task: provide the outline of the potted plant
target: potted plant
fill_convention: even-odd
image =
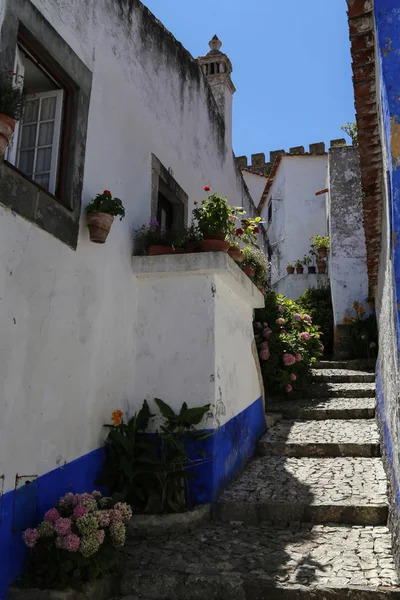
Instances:
[[[120,216],[120,221],[125,215],[125,210],[120,199],[113,197],[109,190],[105,190],[101,193],[96,195],[96,197],[86,206],[87,222],[91,241],[97,243],[105,243],[115,216]]]
[[[198,251],[200,242],[202,239],[202,235],[198,225],[195,224],[193,218],[190,225],[184,232],[184,238],[183,245],[185,253],[193,253]]]
[[[304,270],[303,264],[302,260],[299,259],[295,261],[295,266],[297,274],[303,274]]]
[[[329,236],[321,236],[317,235],[312,238],[312,245],[317,252],[320,259],[321,258],[325,258],[330,247],[330,240]]]
[[[287,274],[293,274],[295,269],[294,270],[294,265],[290,263],[286,266]]]
[[[249,278],[253,278],[255,277],[258,261],[257,250],[251,246],[248,246],[243,249],[244,258],[241,265],[242,269]]]
[[[266,287],[267,281],[270,265],[267,257],[263,251],[258,248],[253,248],[253,259],[256,265],[255,269],[254,282],[255,284],[262,293],[264,293]]]
[[[15,128],[15,122],[20,120],[22,117],[27,98],[27,93],[23,85],[23,80],[22,76],[18,76],[12,72],[0,73],[0,156],[4,155],[4,153],[8,145]]]
[[[320,258],[317,262],[318,273],[321,274],[327,273],[326,272],[326,267],[327,265],[325,260],[321,259]]]
[[[234,208],[230,207],[226,198],[213,193],[209,193],[207,198],[201,201],[201,205],[193,210],[193,216],[196,220],[204,239],[200,241],[199,246],[201,251],[219,251],[228,252],[230,244],[226,239],[227,235],[233,233],[235,222],[238,214],[244,214],[244,210],[238,207]],[[210,192],[210,186],[205,186],[204,191]]]
[[[229,247],[228,253],[234,261],[238,263],[242,263],[244,259],[244,255],[240,247],[240,245],[238,241],[234,239],[229,239],[230,246]]]
[[[153,219],[146,226],[145,224],[135,232],[135,238],[140,245],[142,251],[148,255],[153,256],[169,254],[182,254],[184,251],[182,246],[184,243],[182,235],[180,236],[168,230],[161,231],[157,220]]]
[[[307,265],[309,274],[315,274],[316,272],[316,266],[312,263],[314,263],[317,257],[317,254],[312,246],[307,257],[307,262],[303,263]]]
[[[62,591],[76,589],[83,591],[82,597],[95,597],[101,600],[112,597],[115,587],[115,572],[118,566],[119,558],[119,548],[125,545],[126,525],[132,516],[132,510],[128,504],[104,497],[98,490],[91,493],[76,494],[68,493],[59,499],[55,507],[46,512],[43,520],[36,528],[24,530],[23,539],[29,550],[29,559],[25,575],[14,584],[18,589],[18,598],[37,596],[38,589],[47,591],[42,595],[50,599],[63,597]],[[79,594],[67,594],[68,597],[77,597]],[[100,586],[98,580],[103,580]]]

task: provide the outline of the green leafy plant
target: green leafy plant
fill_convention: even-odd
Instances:
[[[286,267],[286,268],[290,268],[290,269],[294,268],[294,265],[292,263],[288,263]]]
[[[301,263],[306,266],[310,266],[313,261],[313,260],[309,253],[308,255],[304,255],[302,260]]]
[[[351,138],[353,146],[357,146],[358,144],[358,136],[357,123],[353,121],[354,122],[348,122],[343,126],[341,128],[342,132],[343,131]]]
[[[241,220],[241,226],[235,230],[235,235],[240,242],[259,248],[257,241],[257,236],[260,232],[260,225],[264,222],[260,217],[256,217],[253,219],[247,218]]]
[[[320,341],[319,328],[312,323],[311,316],[303,313],[297,303],[273,292],[268,292],[265,296],[265,308],[256,310],[254,326],[255,338],[259,354],[262,374],[265,387],[269,394],[289,394],[293,392],[302,392],[310,378],[312,365],[323,352],[323,347]]]
[[[190,226],[184,230],[183,235],[183,246],[186,247],[196,244],[202,240],[203,238],[202,234],[198,226],[194,221],[194,219],[192,219]]]
[[[125,215],[125,210],[123,206],[122,202],[119,198],[113,197],[109,190],[105,190],[101,193],[97,194],[95,198],[86,206],[86,213],[96,212],[100,212],[107,213],[114,216],[120,216],[120,221]]]
[[[176,232],[169,230],[162,231],[157,220],[154,219],[147,224],[145,224],[135,231],[134,238],[142,248],[146,251],[149,246],[156,245],[172,247],[173,246],[179,247],[184,245],[187,238],[185,232]]]
[[[314,324],[320,328],[321,339],[327,354],[333,353],[333,336],[334,328],[333,311],[330,284],[317,287],[312,287],[306,290],[296,301],[302,311],[310,315]]]
[[[11,71],[8,71],[0,73],[0,113],[4,114],[17,121],[22,118],[27,99],[27,91],[23,86],[23,80],[22,76],[18,76]]]
[[[320,248],[325,248],[328,250],[330,247],[330,240],[329,236],[323,236],[315,235],[312,239],[312,245],[315,250],[317,250]]]
[[[141,410],[125,423],[121,411],[113,411],[113,425],[106,425],[110,430],[105,446],[106,454],[102,475],[99,482],[122,496],[132,507],[135,512],[157,514],[168,512],[180,512],[187,509],[188,495],[188,480],[195,477],[189,468],[207,460],[198,446],[200,441],[212,435],[196,428],[209,410],[210,405],[188,409],[186,402],[183,404],[179,413],[175,413],[166,403],[159,399],[154,399],[163,419],[158,432],[152,434],[148,433],[149,422],[153,416],[145,400]]]
[[[215,233],[219,233],[227,235],[235,233],[235,224],[239,216],[244,214],[242,207],[232,207],[229,205],[226,197],[219,196],[214,193],[209,193],[207,198],[202,200],[200,206],[193,209],[193,216],[197,223],[200,230],[203,234]],[[209,186],[205,186],[205,191],[210,192]]]
[[[303,265],[303,261],[300,259],[299,259],[295,261],[295,267],[302,267]]]
[[[378,334],[376,317],[375,312],[375,306],[373,302],[368,302],[370,308],[372,312],[369,313],[360,302],[355,301],[353,305],[353,312],[346,315],[343,320],[343,324],[347,325],[347,343],[349,358],[375,358],[378,353]]]
[[[269,270],[270,265],[266,256],[265,253],[258,248],[253,246],[248,246],[243,249],[244,259],[241,266],[249,265],[255,268],[255,274],[253,278],[254,283],[259,287],[265,288],[267,286],[267,282]]]

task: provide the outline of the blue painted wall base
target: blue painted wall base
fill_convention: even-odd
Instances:
[[[17,491],[10,491],[3,496],[0,514],[0,600],[5,600],[8,586],[20,575],[23,570],[27,554],[27,550],[22,540],[22,531],[29,527],[35,527],[48,509],[55,505],[60,496],[68,492],[81,493],[96,490],[95,481],[101,469],[104,456],[103,449],[98,449],[40,477],[28,485],[23,486]],[[193,470],[196,476],[190,483],[190,501],[192,505],[213,502],[221,491],[254,453],[257,440],[265,430],[265,419],[262,399],[260,398],[216,431],[212,436],[202,441],[202,448],[206,453],[208,460]]]

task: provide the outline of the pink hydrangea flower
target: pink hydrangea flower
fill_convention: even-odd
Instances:
[[[283,362],[285,366],[290,366],[295,363],[296,359],[295,358],[292,354],[286,353],[283,356]]]
[[[299,362],[300,361],[302,360],[302,355],[298,353],[295,356],[295,360]]]
[[[97,540],[99,545],[100,545],[104,542],[105,536],[105,531],[103,530],[98,530],[96,533]]]
[[[311,323],[312,319],[311,318],[308,314],[304,314],[303,316],[303,320],[309,323]]]
[[[59,503],[60,507],[64,508],[68,508],[74,505],[74,494],[73,494],[70,492],[69,492],[59,499]]]
[[[268,341],[265,341],[261,343],[261,348],[262,350],[267,349],[269,349],[269,345]]]
[[[257,329],[262,329],[263,327],[263,326],[261,322],[257,322],[256,325]]]
[[[286,322],[284,318],[279,318],[276,320],[276,324],[283,326],[285,323]]]
[[[100,510],[95,512],[95,516],[97,520],[100,527],[107,527],[110,525],[111,521],[111,511],[109,510]]]
[[[36,544],[37,540],[40,538],[40,534],[38,530],[29,528],[23,532],[23,536],[22,536],[25,543],[29,548],[33,548]]]
[[[261,350],[260,355],[261,360],[269,360],[270,356],[270,352],[269,348],[264,348],[266,349]]]
[[[308,332],[303,332],[300,334],[300,338],[304,340],[309,341],[311,336],[310,335]]]
[[[46,512],[44,516],[44,520],[45,520],[53,524],[54,524],[61,518],[59,512],[54,507]]]
[[[282,330],[281,333],[282,335],[286,335],[287,333],[287,331],[286,330]]]
[[[71,529],[72,522],[71,519],[67,518],[59,518],[55,524],[55,530],[58,536],[65,536],[70,533]]]
[[[269,340],[272,334],[272,329],[268,327],[263,330],[263,337],[268,340]]]
[[[73,512],[73,516],[76,520],[77,519],[88,513],[88,509],[84,506],[82,504],[78,504],[75,508]]]
[[[91,495],[92,495],[93,498],[101,498],[102,496],[101,492],[98,490],[94,490]]]
[[[293,388],[292,389],[292,385],[288,384],[289,385],[286,385],[285,389],[287,393],[288,393],[292,392]]]
[[[319,348],[320,352],[324,352],[324,346],[321,344]],[[371,345],[370,346],[371,348]]]
[[[296,312],[293,316],[294,320],[297,321],[301,321],[302,319],[301,315],[297,313]]]
[[[297,377],[296,374],[292,373],[290,374],[290,378],[292,381],[296,381]]]
[[[282,315],[285,311],[285,310],[284,306],[280,305],[278,306],[278,310]]]
[[[76,534],[70,533],[70,534],[64,537],[63,540],[63,548],[66,550],[70,552],[76,552],[79,550],[80,544],[80,538]]]

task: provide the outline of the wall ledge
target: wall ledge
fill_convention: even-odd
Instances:
[[[133,272],[135,277],[139,279],[156,279],[188,275],[217,275],[234,291],[245,300],[254,308],[264,308],[264,296],[229,255],[223,252],[209,252],[205,253],[198,253],[178,255],[146,256],[133,256]]]

